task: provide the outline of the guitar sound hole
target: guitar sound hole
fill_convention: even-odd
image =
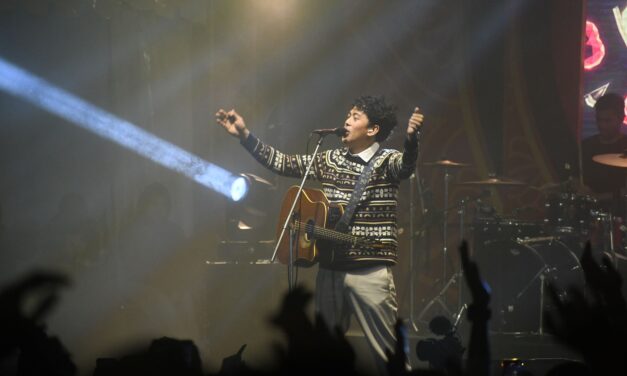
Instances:
[[[305,239],[309,241],[310,240],[314,238],[314,231],[315,221],[311,219],[306,223],[305,228]]]

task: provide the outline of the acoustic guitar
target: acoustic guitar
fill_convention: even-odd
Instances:
[[[317,262],[321,252],[328,251],[331,246],[339,245],[358,247],[383,248],[383,244],[372,239],[355,236],[334,230],[336,224],[344,212],[343,206],[330,204],[324,193],[320,189],[304,188],[299,201],[296,206],[289,225],[293,230],[294,235],[293,250],[293,263],[298,266],[308,267],[313,265]],[[298,190],[298,186],[291,186],[285,194],[281,207],[277,229],[277,238],[278,238]],[[282,264],[289,264],[290,238],[289,227],[277,250],[277,257]]]

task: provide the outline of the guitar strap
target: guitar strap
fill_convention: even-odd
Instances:
[[[357,182],[342,216],[337,223],[334,229],[341,232],[347,233],[350,221],[351,220],[357,205],[363,193],[371,175],[375,161],[379,155],[383,150],[382,146],[371,158],[369,162],[362,172]]]

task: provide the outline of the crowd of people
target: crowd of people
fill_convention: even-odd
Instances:
[[[624,340],[627,336],[627,304],[621,293],[622,279],[608,258],[599,263],[595,261],[588,244],[581,260],[587,283],[587,291],[572,289],[566,298],[558,295],[553,287],[547,286],[557,308],[545,314],[552,336],[580,355],[580,361],[569,361],[550,369],[548,375],[618,375],[627,373],[627,360],[623,355],[626,348]],[[45,319],[60,298],[62,289],[71,282],[62,274],[41,271],[32,273],[4,287],[0,294],[0,370],[3,375],[77,375],[77,370],[71,356],[59,339],[46,333]],[[310,375],[337,374],[348,375],[371,374],[366,370],[358,370],[355,363],[355,352],[340,329],[328,327],[320,315],[311,321],[305,309],[312,297],[311,293],[300,287],[286,294],[281,305],[270,322],[284,333],[287,340],[284,346],[276,345],[274,368],[259,370],[247,366],[243,354],[245,345],[235,354],[222,360],[222,367],[218,375],[272,375],[277,374]],[[490,294],[483,282],[477,265],[469,256],[468,247],[464,241],[460,248],[463,270],[471,295],[467,318],[471,326],[464,362],[454,357],[443,363],[440,369],[408,369],[407,364],[407,345],[404,324],[399,319],[395,328],[397,341],[394,348],[386,349],[388,375],[489,375],[493,373],[488,328],[490,317]],[[197,346],[191,341],[164,337],[156,339],[145,348],[136,350],[117,358],[105,358],[94,360],[93,375],[206,375]],[[500,370],[504,376],[529,374],[520,364],[511,364]],[[33,299],[37,302],[24,309],[24,301]]]

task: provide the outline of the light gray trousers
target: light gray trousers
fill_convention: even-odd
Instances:
[[[387,360],[385,353],[386,348],[393,352],[395,347],[395,336],[394,327],[397,317],[397,304],[395,287],[390,266],[376,266],[374,267],[345,272],[320,268],[317,274],[315,296],[316,311],[322,316],[330,329],[338,325],[346,333],[350,322],[350,316],[354,314],[362,329],[373,353],[380,373],[384,373]]]

